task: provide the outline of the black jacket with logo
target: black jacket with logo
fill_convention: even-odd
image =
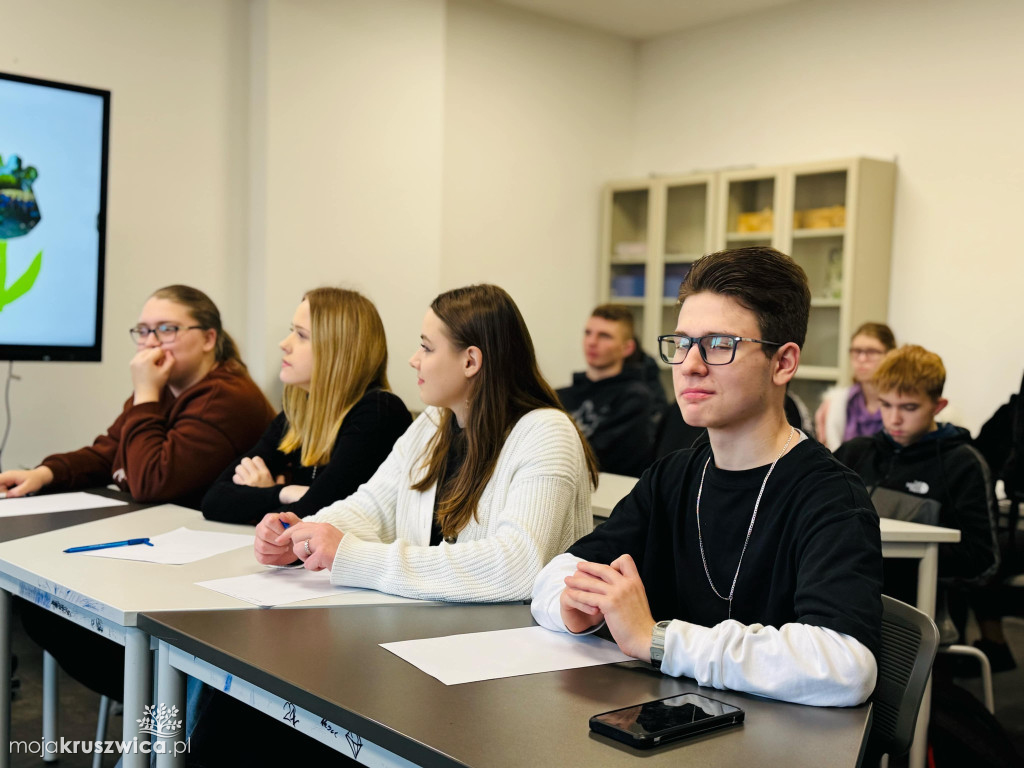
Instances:
[[[969,431],[950,424],[941,424],[938,430],[928,433],[911,446],[901,447],[883,431],[872,436],[855,438],[843,444],[834,454],[840,461],[859,474],[870,492],[879,487],[933,499],[941,503],[938,525],[961,530],[961,540],[958,544],[940,544],[939,573],[941,577],[983,582],[994,574],[998,564],[998,551],[995,538],[994,507],[988,468],[980,453],[972,446]]]
[[[570,414],[596,454],[601,471],[638,477],[653,461],[654,425],[652,421],[653,398],[640,370],[630,365],[617,375],[597,381],[590,381],[582,371],[573,375],[573,385],[556,391],[563,406]]]

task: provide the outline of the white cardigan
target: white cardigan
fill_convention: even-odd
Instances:
[[[478,505],[477,514],[459,534],[457,543],[429,546],[436,486],[422,493],[410,488],[423,473],[424,449],[437,430],[441,413],[429,407],[396,443],[390,455],[371,478],[352,495],[306,518],[310,522],[329,522],[344,532],[331,571],[331,584],[366,588],[416,598],[471,602],[495,602],[529,599],[535,577],[546,563],[592,529],[591,486],[581,440],[570,418],[556,409],[537,409],[523,416],[510,432]]]

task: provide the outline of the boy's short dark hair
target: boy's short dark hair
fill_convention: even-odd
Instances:
[[[883,359],[871,380],[879,393],[896,392],[901,395],[917,395],[922,394],[936,401],[942,396],[946,376],[946,372],[940,356],[917,345],[905,345],[888,353]]]
[[[597,317],[622,324],[625,332],[625,337],[629,339],[633,338],[635,334],[634,325],[634,317],[630,308],[622,304],[609,303],[596,306],[591,313],[591,317]]]
[[[679,291],[679,300],[682,304],[687,297],[703,292],[709,292],[732,297],[756,316],[762,340],[782,343],[793,342],[802,347],[805,340],[811,300],[810,290],[805,272],[792,258],[770,247],[754,246],[716,252],[704,256],[695,262]],[[765,354],[770,359],[778,348],[771,346],[761,346]]]

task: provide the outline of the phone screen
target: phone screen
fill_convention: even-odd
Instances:
[[[743,721],[743,709],[697,694],[683,694],[597,715],[591,718],[591,728],[615,738],[653,745],[661,741],[668,740]]]

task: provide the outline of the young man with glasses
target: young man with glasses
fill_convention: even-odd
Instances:
[[[681,308],[675,333],[661,338],[662,358],[672,366],[676,398],[686,423],[708,429],[709,443],[667,455],[651,467],[605,523],[555,559],[540,574],[534,586],[532,610],[537,622],[550,629],[577,633],[592,631],[605,622],[622,651],[673,676],[692,676],[701,685],[739,690],[806,704],[841,706],[863,703],[874,689],[881,620],[881,550],[878,520],[862,482],[818,444],[787,423],[783,404],[786,386],[797,370],[807,325],[811,297],[803,270],[790,258],[770,248],[754,247],[714,253],[697,261],[680,289]]]

